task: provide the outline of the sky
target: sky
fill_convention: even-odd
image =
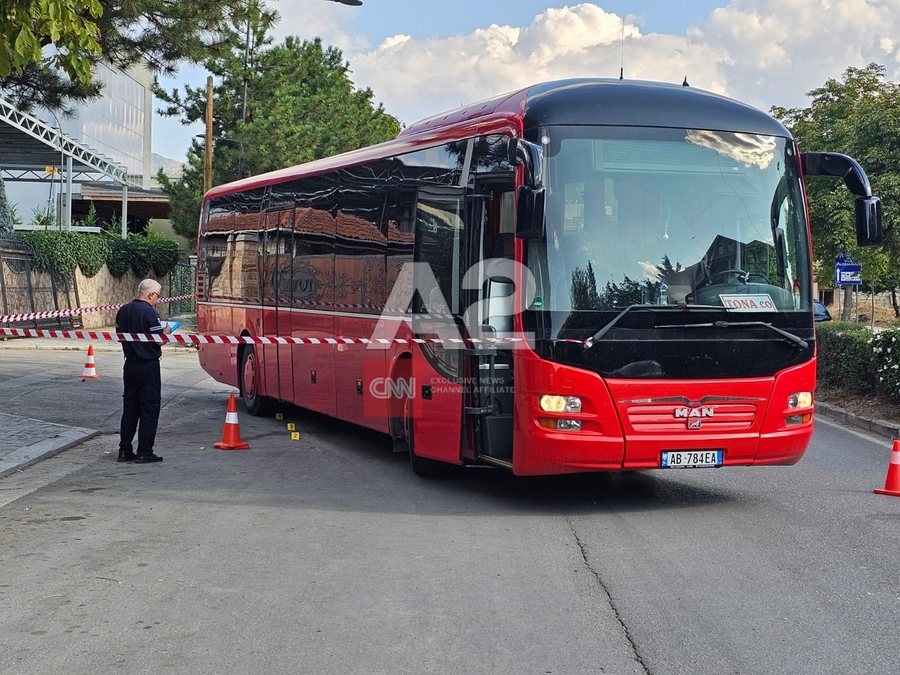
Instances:
[[[274,34],[277,40],[291,34],[306,39],[318,36],[342,49],[357,88],[372,88],[375,100],[404,124],[482,99],[543,81],[586,76],[618,78],[623,59],[625,78],[681,83],[685,75],[692,86],[729,96],[766,110],[774,105],[793,107],[807,105],[806,93],[832,78],[839,78],[848,66],[862,67],[874,61],[886,66],[890,80],[900,80],[900,0],[678,0],[599,0],[581,3],[546,0],[363,0],[363,6],[352,7],[325,0],[269,0],[282,16]],[[202,133],[202,125],[182,126],[177,120],[154,115],[152,151],[182,161],[193,135]],[[161,80],[167,90],[185,83],[203,86],[207,74],[198,68],[184,67],[176,78]]]

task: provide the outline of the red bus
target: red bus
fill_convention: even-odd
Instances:
[[[382,343],[200,346],[200,363],[215,379],[238,387],[249,412],[260,415],[280,400],[391,435],[419,474],[433,473],[446,464],[494,464],[520,475],[647,469],[796,463],[812,437],[816,372],[811,253],[803,175],[841,176],[856,199],[856,233],[861,246],[880,243],[882,209],[858,163],[842,154],[800,153],[786,128],[771,116],[733,100],[685,86],[600,79],[578,79],[540,84],[421,121],[390,142],[212,188],[204,198],[198,241],[198,330],[204,333],[305,338],[398,338]],[[405,340],[449,336],[449,341],[418,343]]]

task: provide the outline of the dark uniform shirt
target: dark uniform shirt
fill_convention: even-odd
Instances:
[[[162,334],[163,330],[159,316],[154,307],[144,300],[136,299],[119,308],[116,318],[116,332],[124,333]],[[126,360],[150,361],[161,359],[161,344],[154,342],[123,342],[121,343]]]

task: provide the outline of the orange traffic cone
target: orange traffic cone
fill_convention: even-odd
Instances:
[[[94,349],[92,344],[90,344],[88,349],[87,356],[83,371],[80,377],[82,381],[86,379],[96,379],[99,377],[96,372],[94,356]]]
[[[894,440],[886,478],[884,489],[875,489],[873,493],[896,496],[900,497],[900,440]]]
[[[214,444],[214,448],[226,450],[246,449],[250,447],[249,443],[241,441],[236,404],[233,392],[230,396],[227,408],[226,419],[223,431],[223,440]]]

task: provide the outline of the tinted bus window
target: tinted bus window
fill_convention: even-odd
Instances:
[[[346,311],[368,313],[379,312],[383,309],[386,296],[385,257],[387,239],[382,229],[382,219],[387,193],[387,180],[390,174],[388,161],[350,168],[339,172],[340,198],[335,220],[337,233],[335,253],[335,302]]]

